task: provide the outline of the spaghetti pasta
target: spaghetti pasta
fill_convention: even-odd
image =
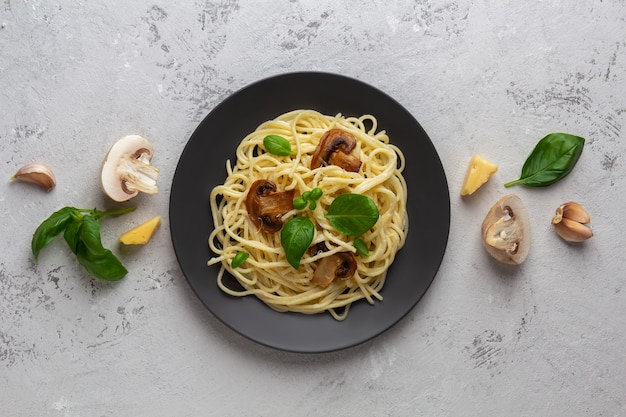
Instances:
[[[402,174],[405,164],[404,156],[400,149],[393,145],[384,131],[378,131],[377,119],[370,114],[359,117],[328,116],[312,110],[294,110],[264,123],[242,140],[237,149],[235,166],[226,161],[227,178],[224,183],[213,188],[210,195],[210,205],[214,227],[207,244],[216,255],[208,261],[208,265],[221,264],[216,282],[221,290],[233,296],[254,295],[276,311],[290,311],[308,314],[328,312],[337,320],[346,319],[351,303],[363,299],[372,304],[382,298],[380,292],[385,282],[387,271],[404,242],[408,227],[408,217],[406,213],[407,187]],[[316,226],[312,246],[323,244],[324,250],[304,254],[298,270],[288,263],[280,239],[280,233],[266,233],[253,225],[246,209],[246,197],[252,184],[259,180],[272,181],[278,190],[293,190],[296,197],[317,187],[323,192],[315,207],[302,212],[292,208],[282,216],[283,222],[302,214],[308,216]],[[325,288],[310,282],[314,272],[322,258],[341,252],[355,253],[354,238],[344,235],[334,228],[325,215],[334,198],[345,193],[362,194],[372,199],[381,214],[371,229],[359,237],[368,246],[369,256],[354,255],[357,261],[356,271],[349,280],[335,279]],[[353,135],[358,140],[352,152],[362,162],[357,172],[349,172],[337,165],[327,164],[315,169],[310,169],[312,157],[323,135],[331,129],[340,129]],[[284,137],[295,151],[289,156],[278,156],[265,151],[263,140],[268,134]],[[231,267],[232,261],[239,252],[250,254],[245,262],[236,268]],[[242,288],[234,288],[223,280],[227,271],[235,278]]]

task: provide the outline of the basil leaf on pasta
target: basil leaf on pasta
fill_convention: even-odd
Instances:
[[[249,257],[249,253],[241,251],[238,251],[231,263],[232,268],[237,268],[243,264],[248,258]]]
[[[354,246],[358,254],[364,257],[369,257],[369,252],[367,244],[361,239],[360,238],[356,238],[353,243]]]
[[[296,269],[298,269],[300,265],[300,260],[310,245],[314,237],[315,231],[315,227],[310,219],[306,217],[295,217],[288,221],[283,227],[281,231],[281,243],[285,251],[287,261]]]
[[[379,211],[372,199],[364,195],[349,193],[343,194],[334,199],[328,209],[326,216],[333,226],[342,233],[348,236],[359,236],[366,232],[374,226],[378,219],[379,215]]]
[[[268,152],[280,156],[287,156],[291,155],[291,144],[286,139],[281,136],[275,135],[269,135],[264,138],[263,142],[264,146]]]

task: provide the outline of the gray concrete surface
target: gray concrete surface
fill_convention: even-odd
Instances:
[[[159,0],[76,2],[65,1],[2,0],[0,8],[0,236],[0,416],[363,416],[626,416],[626,265],[623,217],[626,104],[626,3],[622,0],[495,1],[491,0],[339,1],[289,1],[197,0],[173,3]],[[227,95],[263,77],[298,70],[324,70],[358,78],[392,95],[422,123],[440,153],[450,185],[452,215],[448,249],[436,280],[415,309],[399,324],[376,339],[352,349],[321,355],[291,354],[259,346],[226,328],[200,304],[184,279],[172,250],[167,219],[170,183],[181,151],[201,119]],[[120,254],[114,240],[128,227],[155,214],[164,215],[164,223],[148,246],[121,253],[130,275],[112,286],[87,277],[60,240],[52,243],[35,264],[29,249],[33,230],[51,212],[63,206],[102,207],[108,204],[97,183],[101,157],[116,139],[131,132],[145,135],[156,145],[160,194],[136,198],[137,212],[103,224],[103,242]],[[520,268],[505,268],[491,261],[480,246],[479,227],[488,208],[508,190],[519,194],[528,206],[533,223],[533,249]],[[504,189],[503,182],[516,178],[527,153],[542,136],[553,131],[575,132],[588,140],[573,174],[547,189]],[[569,200],[581,202],[592,215],[595,236],[582,245],[566,245],[551,229],[550,220],[557,205]],[[468,160],[476,152],[501,166],[490,182],[470,199],[458,196]],[[23,183],[9,183],[9,178],[22,164],[43,161],[55,171],[59,185],[50,194]]]

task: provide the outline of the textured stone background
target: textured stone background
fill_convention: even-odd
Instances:
[[[622,0],[497,1],[493,0],[335,1],[289,1],[197,0],[173,3],[160,0],[74,2],[67,1],[5,0],[0,1],[0,178],[0,336],[0,416],[271,416],[275,415],[504,416],[626,415],[626,269],[623,219],[626,104],[626,3]],[[449,246],[439,273],[425,297],[401,323],[371,342],[343,351],[320,355],[297,355],[261,347],[230,331],[200,305],[182,276],[171,246],[167,219],[169,187],[179,155],[196,126],[215,105],[238,89],[267,76],[297,70],[324,70],[359,78],[392,95],[419,119],[439,151],[450,185],[452,216]],[[131,132],[147,136],[158,150],[153,162],[161,170],[159,195],[137,197],[137,212],[103,224],[103,239],[129,267],[129,277],[111,286],[86,277],[60,240],[48,246],[36,265],[30,253],[30,238],[38,223],[61,206],[102,207],[108,204],[97,186],[101,157],[116,139]],[[515,269],[494,264],[482,250],[478,231],[486,210],[506,191],[501,184],[517,177],[527,153],[542,136],[553,131],[566,131],[588,138],[576,170],[565,180],[546,189],[515,188],[529,208],[533,226],[533,248],[525,264]],[[550,220],[557,205],[569,200],[579,201],[591,211],[596,237],[582,245],[567,245],[551,231]],[[468,159],[476,152],[501,165],[493,179],[470,199],[458,197]],[[130,251],[115,246],[116,237],[131,225],[158,213],[165,221],[150,245]],[[23,163],[42,160],[54,169],[59,185],[50,193],[8,179]]]

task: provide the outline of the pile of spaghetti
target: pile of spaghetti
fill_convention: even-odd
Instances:
[[[210,200],[214,229],[209,238],[209,247],[217,255],[208,261],[208,265],[221,264],[217,280],[220,289],[233,296],[254,295],[275,310],[310,314],[328,312],[337,320],[344,320],[352,303],[363,298],[373,305],[375,300],[383,300],[380,292],[385,282],[387,271],[404,242],[408,227],[406,208],[407,188],[402,173],[406,162],[401,150],[392,144],[384,131],[377,132],[377,119],[370,114],[359,117],[327,116],[312,110],[295,110],[264,123],[242,140],[237,149],[235,166],[226,161],[227,179],[211,191]],[[330,222],[326,215],[331,204],[339,196],[347,193],[368,196],[380,212],[376,224],[357,238],[365,247],[365,252],[355,249],[355,237],[341,233]],[[308,217],[316,228],[309,249],[303,255],[297,268],[287,260],[281,241],[280,227],[297,216]],[[252,213],[251,201],[269,194],[287,196],[290,206],[272,218],[266,213]],[[325,258],[342,255],[332,264],[338,271],[338,277],[325,282],[313,277]],[[269,152],[263,141],[267,136],[284,138],[290,144],[292,151],[284,156]],[[291,202],[315,189],[321,190],[321,195],[315,204],[297,210]],[[234,288],[223,281],[226,272],[234,276],[242,288]],[[340,137],[334,144],[330,144],[329,134]],[[245,253],[245,261],[238,260],[233,268],[233,260]],[[345,148],[346,138],[352,138],[351,149]],[[355,264],[351,271],[346,263],[348,258]],[[278,198],[269,199],[272,205],[279,205]]]

